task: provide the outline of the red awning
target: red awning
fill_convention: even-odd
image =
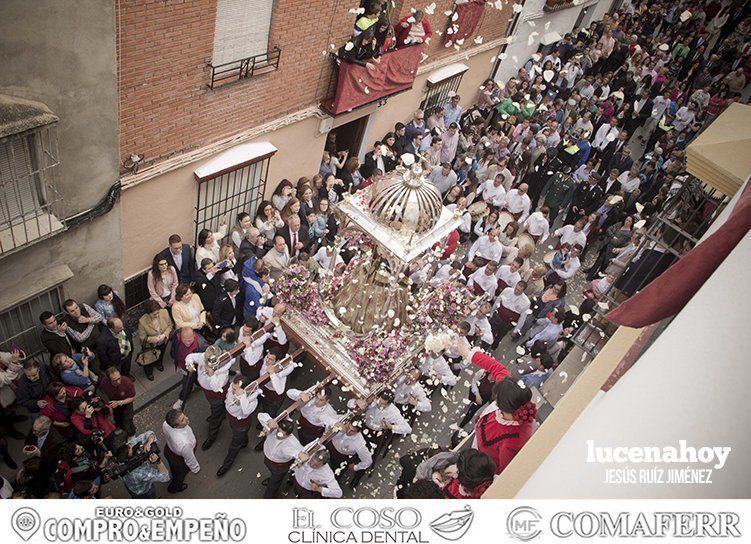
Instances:
[[[418,66],[423,48],[422,44],[386,52],[380,59],[380,62],[370,62],[371,68],[343,61],[339,63],[336,93],[334,97],[324,102],[323,106],[330,114],[335,116],[380,99],[412,88],[417,72]]]

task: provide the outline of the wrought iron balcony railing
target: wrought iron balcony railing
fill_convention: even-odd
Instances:
[[[214,89],[250,78],[272,72],[278,70],[281,54],[281,49],[276,46],[271,50],[261,54],[221,64],[208,64],[211,71],[208,87]]]

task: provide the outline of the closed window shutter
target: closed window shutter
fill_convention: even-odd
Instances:
[[[268,52],[269,29],[274,0],[218,0],[212,63],[215,66]]]
[[[0,144],[0,226],[28,216],[36,211],[45,203],[44,188],[35,179],[37,174],[33,165],[34,143],[33,134],[23,137],[14,137]]]

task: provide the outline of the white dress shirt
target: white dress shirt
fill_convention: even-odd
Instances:
[[[428,412],[432,410],[432,404],[426,393],[424,388],[419,381],[412,384],[407,383],[403,376],[398,382],[394,390],[394,403],[402,405],[408,405],[410,396],[416,398],[415,410],[419,412]]]
[[[320,266],[323,271],[333,271],[337,265],[345,263],[337,251],[335,253],[335,257],[329,256],[328,247],[322,246],[316,253],[313,258]],[[334,260],[333,266],[332,264],[332,260]]]
[[[308,491],[312,491],[312,483],[314,482],[322,488],[320,492],[323,497],[330,498],[342,498],[342,490],[336,479],[333,471],[327,463],[318,468],[314,468],[307,462],[294,469],[294,476],[297,484]]]
[[[539,237],[538,243],[544,242],[549,236],[549,223],[540,210],[529,215],[523,225],[527,232],[531,235]]]
[[[501,280],[507,284],[507,286],[513,288],[521,279],[521,275],[519,271],[513,272],[512,273],[510,265],[503,265],[498,268],[495,276],[499,280]]]
[[[438,355],[434,357],[428,354],[421,365],[420,369],[423,375],[427,377],[433,377],[439,380],[443,385],[450,386],[456,385],[458,378],[451,369],[447,361],[443,355]]]
[[[348,435],[343,432],[338,432],[331,437],[332,444],[337,451],[343,455],[350,456],[357,454],[359,461],[354,467],[354,470],[363,470],[369,467],[372,463],[372,455],[363,436],[360,432],[352,435]]]
[[[529,196],[527,194],[523,194],[517,189],[511,189],[506,196],[506,208],[510,213],[515,214],[522,213],[519,218],[519,222],[524,222],[529,214],[531,203]]]
[[[499,262],[503,253],[503,246],[497,238],[495,240],[491,241],[488,235],[482,235],[472,245],[469,250],[467,256],[468,260],[472,261],[476,255],[495,262]]]
[[[370,430],[377,431],[383,430],[382,421],[384,420],[392,426],[392,432],[395,434],[407,435],[413,430],[410,425],[402,415],[398,407],[393,402],[383,409],[379,408],[375,400],[365,411],[363,419],[366,425]],[[346,406],[351,409],[355,408],[356,404],[355,400],[351,399]]]
[[[271,333],[267,332],[260,337],[249,344],[246,341],[246,346],[247,346],[243,352],[243,358],[249,366],[254,366],[261,360],[263,353],[264,343],[271,337]],[[243,336],[240,341],[246,340]]]
[[[482,199],[493,206],[500,208],[504,205],[506,196],[506,191],[503,186],[503,184],[497,187],[494,184],[494,179],[489,179],[481,184],[477,192],[478,196],[482,196]]]
[[[268,382],[264,383],[263,387],[269,390],[273,390],[280,395],[284,393],[286,385],[286,377],[296,368],[296,364],[291,361],[280,370],[270,375]],[[264,375],[268,371],[268,367],[264,359],[260,371],[260,375]],[[276,364],[281,361],[276,361],[275,364]]]
[[[572,257],[564,261],[562,268],[553,268],[560,278],[567,279],[573,276],[577,272],[581,265],[579,257]]]
[[[303,417],[313,425],[319,427],[332,427],[341,417],[329,403],[327,403],[321,407],[315,406],[315,397],[312,397],[310,401],[304,404],[300,408],[300,412]],[[298,400],[304,391],[292,388],[287,391],[287,396],[294,401]]]
[[[576,232],[574,229],[574,225],[569,224],[560,228],[555,231],[555,235],[558,236],[561,244],[567,243],[572,247],[575,245],[579,245],[583,248],[586,244],[586,234],[582,231]]]
[[[614,141],[618,136],[620,131],[618,127],[614,127],[607,123],[599,127],[593,139],[592,147],[601,151],[612,141]],[[612,134],[612,139],[608,139],[608,134]]]
[[[496,301],[495,308],[497,308],[501,305],[510,310],[520,315],[514,330],[518,332],[522,327],[527,316],[527,311],[530,307],[530,303],[529,299],[525,294],[517,295],[514,292],[514,288],[510,287],[504,289]]]
[[[631,177],[630,171],[624,171],[619,175],[617,179],[621,184],[621,189],[629,195],[639,188],[641,180],[638,176]]]
[[[273,317],[273,306],[261,306],[256,311],[256,318],[263,324],[264,324]],[[287,342],[286,334],[281,324],[275,326],[272,332],[272,337],[281,345],[285,345]]]
[[[244,419],[250,416],[256,410],[258,403],[257,399],[261,392],[261,388],[256,388],[252,393],[248,394],[242,392],[236,397],[230,386],[225,399],[225,406],[227,413],[237,419]]]
[[[196,438],[190,426],[186,426],[182,428],[173,428],[165,421],[162,425],[162,430],[165,437],[165,441],[170,450],[183,458],[186,464],[193,473],[198,473],[201,468],[195,456],[194,451],[196,444]]]
[[[233,363],[228,363],[214,371],[214,374],[210,376],[206,373],[206,367],[204,353],[191,353],[185,358],[186,368],[194,368],[197,373],[197,381],[202,388],[211,391],[217,392],[222,392],[229,379],[229,372]]]
[[[277,438],[276,432],[272,430],[265,438],[263,449],[265,457],[276,463],[286,463],[297,458],[303,447],[296,436],[290,435],[281,440]],[[262,426],[267,427],[268,423],[273,419],[269,414],[263,412],[258,414],[258,421]]]
[[[540,341],[551,344],[557,340],[563,329],[562,323],[553,324],[548,318],[538,319],[535,324],[535,328],[530,332],[530,338],[526,344],[530,348],[536,341]]]
[[[466,320],[470,325],[469,336],[473,336],[478,335],[482,341],[491,345],[494,339],[491,327],[487,316],[478,314],[471,314]]]
[[[471,289],[476,284],[490,297],[495,296],[498,282],[495,274],[487,275],[486,270],[487,266],[483,266],[470,275],[466,286]]]

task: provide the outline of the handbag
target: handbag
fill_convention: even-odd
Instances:
[[[161,349],[157,347],[152,348],[144,348],[136,357],[136,363],[140,366],[148,366],[155,363],[159,360],[161,353]]]

